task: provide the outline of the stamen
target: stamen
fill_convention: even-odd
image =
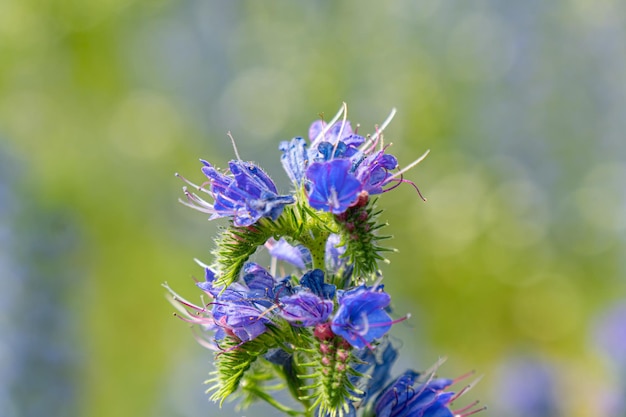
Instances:
[[[401,177],[400,179],[394,179],[390,181],[386,181],[386,183],[393,181],[397,183],[388,188],[383,190],[383,192],[387,192],[392,190],[396,188],[401,184],[403,183],[407,183],[413,186],[422,200],[425,202],[428,200],[423,196],[421,192],[417,186],[413,181],[407,180]]]
[[[429,154],[430,150],[428,150],[416,160],[403,169],[397,172],[388,179],[392,179],[402,175],[406,172],[411,169],[425,159],[428,154]]]
[[[174,312],[174,316],[183,321],[189,324],[193,325],[197,325],[202,324],[203,319],[199,317],[190,316],[184,317]]]
[[[189,302],[181,297],[174,297],[172,300],[177,302],[200,313],[202,313],[206,312],[206,309],[202,307],[197,306],[194,304]]]
[[[430,368],[425,371],[424,372],[425,375],[429,375],[429,381],[433,378],[436,373],[438,369],[447,359],[447,357],[442,357],[437,360]]]
[[[216,344],[211,342],[211,339],[207,340],[205,336],[197,333],[197,330],[194,328],[192,328],[192,334],[198,343],[202,346],[210,350],[216,351],[218,350]]]
[[[204,188],[204,185],[210,184],[210,180],[203,183],[199,186],[192,182],[188,180],[184,177],[178,173],[175,173],[175,176],[179,178],[185,182],[185,183],[198,190],[199,191],[206,192],[204,193],[210,194],[210,190]]]
[[[368,154],[373,151],[374,151],[377,146],[379,138],[381,138],[381,136],[378,136],[371,144],[371,146],[366,150],[363,149],[363,145],[359,150],[361,150],[364,154]],[[376,126],[376,132],[378,132],[378,126]]]
[[[466,413],[460,414],[455,414],[455,416],[453,417],[467,417],[469,416],[485,410],[487,409],[487,406],[484,406],[480,408],[475,410],[470,411]]]
[[[406,320],[410,318],[411,316],[412,315],[408,314],[404,316],[395,320],[388,322],[373,324],[369,324],[368,322],[368,328],[371,327],[381,327],[389,325],[394,325],[398,323]]]
[[[343,104],[336,115],[326,124],[322,130],[312,142],[311,144],[311,148],[315,148],[315,147],[321,139],[322,140],[328,131],[347,109],[347,106],[345,102]]]
[[[347,118],[347,105],[344,101],[343,105],[344,107],[343,118],[338,136],[337,135],[337,140],[333,148],[333,149],[331,156],[332,160],[335,153],[341,138],[346,124]]]
[[[391,112],[389,115],[381,125],[379,129],[376,130],[375,134],[366,141],[360,148],[360,151],[369,147],[371,143],[377,140],[379,135],[381,135],[385,129],[390,123],[393,119],[397,111],[396,108],[392,108]]]
[[[210,269],[210,266],[204,263],[198,259],[196,258],[192,259],[200,266],[207,269]]]
[[[481,375],[469,384],[464,387],[449,400],[450,404],[451,403],[466,393],[470,390],[482,379],[482,375]]]
[[[186,300],[171,289],[167,283],[163,283],[162,285],[169,293],[169,298],[170,302],[175,301],[191,308],[198,311],[205,311],[205,309],[197,306],[190,302]],[[172,303],[178,310],[182,312],[185,310],[180,310],[178,304]]]
[[[264,317],[272,311],[277,308],[279,308],[279,306],[277,305],[272,305],[272,306],[268,308],[263,312],[256,318],[257,320],[260,319]]]
[[[183,191],[188,200],[186,201],[179,198],[178,201],[182,204],[186,206],[205,213],[214,215],[215,211],[212,205],[203,200],[195,194],[191,193],[184,186]]]
[[[227,135],[230,139],[234,150],[235,155],[239,161],[241,161],[240,154],[239,156],[238,150],[236,146],[235,141],[230,131],[229,132],[228,130]]]
[[[469,410],[477,405],[481,401],[477,400],[470,404],[460,409],[455,410],[452,412],[456,415],[455,416],[468,410]]]
[[[372,292],[376,292],[378,288],[382,282],[383,280],[383,276],[379,276],[379,278],[373,283],[371,289],[372,287]]]
[[[475,374],[475,370],[472,370],[454,379],[453,380],[453,384],[455,384]]]

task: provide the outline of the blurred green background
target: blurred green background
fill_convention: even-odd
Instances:
[[[441,356],[449,357],[440,374],[454,377],[474,368],[485,377],[469,395],[491,406],[483,416],[624,416],[626,368],[599,343],[593,331],[608,309],[626,300],[626,3],[618,0],[393,0],[382,2],[336,1],[99,0],[87,1],[1,0],[0,5],[0,277],[0,413],[4,416],[275,416],[277,412],[263,405],[250,410],[219,409],[202,393],[212,354],[197,345],[188,326],[175,318],[161,286],[164,281],[191,300],[199,296],[191,278],[202,274],[192,258],[208,261],[216,224],[177,203],[182,184],[174,172],[200,182],[199,157],[223,167],[234,156],[226,131],[235,137],[242,157],[263,165],[284,191],[289,185],[279,163],[278,141],[307,134],[309,124],[322,113],[330,117],[346,100],[352,122],[368,133],[396,106],[399,112],[384,136],[404,166],[429,148],[432,154],[408,175],[429,199],[424,204],[409,185],[380,198],[397,252],[383,269],[398,317],[411,311],[412,319],[394,328],[403,349],[396,373],[408,367],[426,369]]]

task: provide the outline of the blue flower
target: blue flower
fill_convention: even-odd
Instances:
[[[362,188],[361,183],[350,171],[351,167],[351,162],[346,159],[335,159],[328,162],[316,162],[310,165],[306,172],[307,177],[311,183],[311,188],[308,195],[309,203],[313,208],[338,214],[345,212],[353,203],[355,203]]]
[[[322,298],[327,300],[331,300],[334,298],[336,289],[335,285],[329,284],[324,282],[324,272],[319,269],[314,269],[304,274],[300,280],[300,285],[305,288],[306,288],[316,295]]]
[[[254,299],[259,303],[267,307],[270,307],[274,298],[274,286],[276,285],[274,277],[263,267],[253,262],[247,262],[242,269],[244,282],[248,288],[247,297],[251,299]]]
[[[392,326],[393,322],[385,310],[390,304],[390,296],[383,292],[381,287],[375,290],[370,287],[361,286],[345,291],[338,291],[338,298],[339,308],[331,322],[332,331],[336,334],[341,336],[353,346],[358,349],[369,347],[371,342],[383,336]]]
[[[363,349],[352,351],[358,361],[353,366],[353,370],[364,376],[355,376],[351,377],[351,381],[362,393],[360,396],[361,407],[365,404],[384,387],[390,377],[390,370],[398,355],[398,350],[390,343],[385,338],[383,342],[374,349]]]
[[[472,409],[477,405],[477,401],[461,409],[453,411],[449,408],[450,404],[468,390],[472,385],[467,386],[457,394],[445,391],[446,388],[453,384],[455,380],[440,378],[433,378],[433,373],[423,374],[408,370],[385,388],[374,401],[375,417],[411,417],[415,416],[426,417],[465,417],[477,413],[483,409]]]
[[[293,355],[287,352],[281,348],[274,348],[269,350],[266,354],[263,355],[265,359],[272,363],[277,365],[284,366],[288,365],[292,361]]]
[[[377,417],[409,417],[413,416],[428,417],[453,417],[452,413],[447,406],[454,393],[442,391],[454,381],[447,379],[434,379],[420,384],[420,373],[408,370],[394,381],[380,394],[375,403],[375,412]]]
[[[322,141],[335,145],[340,141],[347,145],[351,145],[357,147],[363,144],[366,141],[364,137],[356,134],[353,130],[349,121],[342,121],[333,123],[330,127],[323,120],[316,120],[311,125],[309,129],[309,139],[314,143]]]
[[[309,153],[309,161],[327,162],[338,159],[349,161],[350,165],[347,172],[353,175],[361,184],[361,189],[369,194],[378,194],[384,191],[383,186],[392,181],[392,175],[388,172],[398,167],[397,159],[393,155],[385,154],[383,150],[375,151],[375,145],[365,149],[359,149],[366,142],[364,137],[354,134],[348,121],[335,123],[324,132],[324,123],[317,121],[310,127],[310,135],[313,145]]]
[[[326,322],[333,309],[333,302],[330,300],[325,300],[309,291],[301,291],[290,296],[281,298],[281,307],[280,312],[281,316],[295,326],[300,327],[305,327],[314,326],[320,323]]]
[[[268,217],[275,220],[280,216],[285,205],[294,203],[294,198],[289,195],[278,195],[276,187],[267,174],[260,168],[252,163],[239,160],[234,160],[229,162],[230,175],[225,175],[213,167],[210,163],[203,161],[202,172],[209,178],[210,188],[200,187],[186,180],[188,184],[201,191],[210,195],[213,200],[212,204],[204,200],[194,193],[184,188],[188,201],[181,201],[183,204],[211,215],[210,219],[225,217],[232,217],[235,226],[250,226],[263,217]]]
[[[405,168],[392,174],[398,167],[398,159],[394,156],[385,152],[388,147],[383,145],[382,132],[395,114],[395,109],[371,138],[366,138],[355,133],[348,120],[337,121],[342,114],[345,118],[345,105],[330,123],[319,120],[313,122],[309,129],[310,144],[300,137],[280,143],[279,148],[282,152],[281,161],[286,172],[297,187],[304,185],[308,192],[309,203],[313,208],[338,214],[345,212],[355,200],[358,193],[362,191],[373,195],[389,191],[402,183],[410,183],[422,198],[421,194],[413,182],[403,178],[403,174],[422,160],[427,153],[410,164]],[[338,160],[346,163],[331,165]],[[360,186],[356,185],[355,179],[359,182]]]
[[[312,261],[312,257],[310,251],[305,247],[301,245],[293,246],[287,242],[282,236],[277,242],[272,238],[266,242],[265,246],[271,256],[279,260],[287,262],[301,269],[305,269],[307,265],[310,265]]]
[[[356,176],[362,184],[363,190],[372,195],[383,193],[383,186],[387,184],[392,176],[389,171],[395,169],[398,165],[397,159],[392,154],[385,154],[382,150],[365,158],[357,164],[354,170]]]
[[[308,163],[307,143],[302,137],[297,137],[288,142],[284,141],[280,143],[279,148],[283,153],[281,157],[281,162],[290,179],[298,186],[302,184]]]
[[[255,299],[249,297],[247,289],[243,285],[235,283],[230,286],[213,302],[212,316],[215,321],[216,325],[220,327],[222,331],[216,332],[215,338],[219,340],[228,335],[234,336],[243,342],[251,341],[267,330],[266,325],[271,323],[271,318],[266,314],[266,309]]]
[[[266,325],[272,323],[273,316],[269,314],[274,304],[274,289],[276,285],[274,278],[263,268],[257,264],[250,262],[243,266],[243,279],[244,283],[236,282],[223,289],[214,287],[215,274],[210,268],[205,268],[206,280],[196,285],[209,294],[213,299],[211,312],[207,312],[214,325],[216,340],[222,340],[226,335],[234,336],[243,342],[251,341],[267,330]]]

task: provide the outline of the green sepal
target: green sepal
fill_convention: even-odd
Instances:
[[[225,287],[236,281],[245,263],[251,255],[271,237],[277,240],[282,237],[286,237],[293,242],[301,244],[309,249],[313,257],[314,267],[323,268],[325,243],[329,234],[338,231],[331,227],[335,225],[331,214],[316,212],[305,204],[299,203],[285,207],[282,214],[275,221],[268,218],[261,218],[253,226],[241,227],[231,226],[222,230],[216,241],[216,246],[213,252],[215,259],[213,266],[218,273],[214,286]]]
[[[244,381],[250,383],[255,380],[263,380],[268,378],[267,366],[256,364],[257,359],[261,358],[265,364],[266,360],[262,358],[270,349],[281,348],[289,353],[293,354],[297,346],[311,346],[312,338],[308,329],[294,327],[284,320],[276,319],[273,325],[268,325],[266,331],[250,341],[244,343],[231,336],[225,337],[219,344],[221,351],[216,353],[214,363],[217,369],[212,373],[214,377],[204,382],[211,385],[207,392],[213,392],[210,400],[223,404],[224,400],[236,391]],[[288,384],[294,382],[287,379]],[[298,367],[294,372],[300,372]],[[289,375],[279,375],[283,378]],[[248,384],[248,389],[253,386]],[[295,386],[301,386],[300,382]]]
[[[335,215],[335,220],[340,228],[341,244],[346,246],[346,251],[344,255],[347,259],[349,264],[353,266],[353,279],[358,279],[377,276],[379,270],[378,261],[389,262],[381,253],[395,250],[380,245],[379,242],[391,238],[387,235],[378,235],[377,232],[387,223],[378,223],[377,219],[383,210],[376,210],[376,200],[368,200],[362,204],[358,204],[350,208],[340,215]]]
[[[220,343],[220,347],[223,351],[216,353],[214,362],[216,369],[212,374],[214,377],[204,382],[212,385],[206,392],[208,393],[213,392],[210,398],[212,401],[219,402],[220,407],[226,398],[236,391],[244,375],[251,367],[258,357],[264,354],[270,349],[278,345],[274,336],[267,332],[260,335],[256,338],[243,344],[235,338],[230,336],[223,339]]]

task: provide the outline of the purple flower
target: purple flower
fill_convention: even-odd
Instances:
[[[398,350],[386,340],[374,349],[363,349],[352,351],[358,361],[353,366],[354,371],[358,372],[362,376],[355,376],[351,377],[351,382],[363,393],[359,396],[362,404],[366,403],[384,387],[390,377],[390,370],[398,355]]]
[[[293,355],[287,352],[281,348],[274,348],[269,350],[266,354],[263,355],[265,359],[274,364],[282,366],[288,366],[291,362]]]
[[[197,282],[196,284],[199,288],[208,293],[213,297],[211,298],[216,298],[220,292],[220,289],[213,286],[216,276],[215,272],[211,269],[205,266],[205,281],[201,282]]]
[[[338,214],[345,212],[356,201],[361,190],[361,183],[353,174],[349,172],[351,168],[351,162],[346,159],[335,159],[328,162],[316,162],[310,165],[306,172],[307,177],[311,183],[311,188],[309,192],[309,203],[313,208]]]
[[[339,308],[331,322],[332,331],[336,334],[341,336],[353,346],[358,349],[369,347],[371,342],[381,337],[389,331],[393,322],[384,309],[390,305],[390,296],[383,292],[381,287],[375,290],[370,287],[360,286],[347,291],[338,291]]]
[[[374,406],[376,417],[465,417],[476,413],[482,409],[473,409],[478,402],[473,403],[459,410],[451,411],[449,407],[451,403],[470,388],[465,388],[456,395],[452,392],[443,391],[456,381],[450,379],[434,378],[432,374],[424,375],[409,369],[385,388],[375,401]]]
[[[198,283],[198,287],[208,293],[213,299],[211,312],[202,309],[203,314],[208,315],[203,321],[211,320],[214,325],[216,340],[220,340],[229,335],[234,336],[243,342],[251,341],[267,330],[266,325],[272,323],[271,309],[274,304],[274,288],[276,284],[274,278],[263,268],[257,264],[250,262],[243,267],[243,279],[244,283],[236,282],[223,289],[214,287],[215,273],[206,267],[206,281]]]
[[[247,262],[243,267],[243,280],[248,288],[247,295],[248,298],[257,300],[257,302],[267,307],[271,306],[274,298],[274,293],[275,279],[265,268],[253,262]]]
[[[284,141],[280,143],[279,148],[283,153],[281,157],[281,162],[290,179],[298,186],[302,183],[308,163],[307,143],[302,137],[297,137],[288,142]]]
[[[202,172],[209,178],[210,188],[199,187],[185,179],[187,183],[198,190],[210,195],[213,200],[212,204],[204,200],[194,193],[184,188],[188,201],[181,201],[183,204],[211,215],[210,219],[225,217],[232,217],[235,226],[250,226],[262,217],[268,217],[275,220],[280,216],[285,205],[291,204],[295,201],[293,197],[288,195],[278,195],[276,187],[267,174],[260,168],[252,163],[239,160],[234,160],[229,162],[230,175],[225,175],[213,167],[210,163],[203,161]]]
[[[396,379],[387,387],[383,391],[376,400],[374,406],[377,417],[409,417],[413,416],[428,417],[453,417],[452,413],[447,407],[454,393],[442,391],[453,383],[451,379],[434,379],[420,383],[420,373],[409,370]]]
[[[268,249],[270,255],[279,260],[287,262],[301,269],[305,269],[307,265],[312,263],[312,259],[310,251],[302,245],[294,246],[290,245],[282,236],[278,241],[271,239],[267,241],[265,245]]]
[[[218,341],[228,334],[234,336],[243,342],[251,341],[267,330],[266,324],[271,323],[271,320],[266,313],[266,309],[255,300],[248,297],[245,287],[234,284],[228,288],[214,301],[212,313],[216,325],[220,327],[222,331],[216,333],[215,337]]]
[[[354,203],[359,192],[363,191],[369,194],[379,194],[392,189],[404,182],[411,184],[419,191],[413,182],[402,178],[402,174],[420,162],[425,155],[419,158],[404,169],[393,174],[390,172],[398,167],[398,161],[393,155],[384,153],[387,147],[382,144],[382,132],[393,117],[395,110],[376,132],[368,139],[355,133],[347,120],[337,121],[340,116],[346,113],[345,105],[330,123],[319,120],[313,122],[309,129],[310,145],[301,136],[281,143],[279,148],[282,152],[281,161],[285,170],[297,187],[304,183],[307,190],[310,204],[313,208],[338,214],[342,213]]]
[[[309,161],[327,161],[335,159],[348,159],[351,163],[350,170],[362,184],[362,188],[370,194],[378,194],[383,192],[383,186],[391,181],[392,177],[389,171],[397,168],[398,164],[397,160],[393,155],[385,154],[383,150],[376,151],[376,141],[372,142],[367,146],[363,146],[367,140],[362,136],[355,134],[352,129],[349,121],[336,122],[328,128],[323,121],[316,121],[310,126],[309,135],[312,144],[309,154]]]
[[[325,162],[337,160],[344,160],[349,162],[349,166],[346,164],[342,171],[353,175],[361,183],[361,189],[371,194],[378,194],[383,192],[383,186],[387,184],[392,180],[392,175],[388,172],[398,167],[397,159],[389,154],[385,154],[383,150],[375,151],[375,146],[365,150],[358,148],[366,142],[364,137],[354,134],[348,121],[344,122],[337,122],[324,132],[324,124],[319,121],[313,123],[310,129],[310,135],[313,145],[309,153],[309,159],[313,161]],[[332,211],[337,214],[341,212]],[[307,169],[307,177],[309,176]]]
[[[309,291],[301,291],[290,296],[281,298],[281,306],[280,315],[295,326],[302,327],[314,326],[327,320],[333,309],[333,302],[330,300],[325,300]]]
[[[362,184],[364,190],[371,194],[379,194],[383,192],[383,186],[386,185],[391,177],[389,171],[395,169],[398,164],[397,160],[393,155],[385,154],[382,150],[367,157],[358,163],[354,171],[356,176]]]
[[[304,274],[300,280],[300,285],[305,288],[309,290],[316,295],[323,298],[327,300],[331,300],[334,298],[336,290],[336,286],[324,282],[324,272],[319,269],[314,269]]]
[[[341,141],[347,145],[351,145],[357,147],[363,144],[365,140],[365,138],[359,135],[355,134],[349,121],[336,122],[329,127],[323,120],[317,120],[312,123],[309,129],[309,138],[312,143],[323,141],[334,145]]]

